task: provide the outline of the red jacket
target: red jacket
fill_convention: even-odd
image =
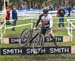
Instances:
[[[8,7],[6,9],[6,20],[10,20],[10,13],[11,9],[12,8]]]

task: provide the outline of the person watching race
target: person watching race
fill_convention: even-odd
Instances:
[[[48,14],[49,9],[48,11],[48,9],[44,9],[43,12],[44,13],[40,15],[38,20],[37,21],[36,25],[35,26],[36,29],[38,25],[41,21],[42,27],[41,28],[41,32],[44,36],[46,33],[46,31],[49,31],[49,34],[52,39],[54,42],[55,46],[57,46],[57,44],[56,44],[54,35],[52,31],[53,21],[52,15],[50,14]]]

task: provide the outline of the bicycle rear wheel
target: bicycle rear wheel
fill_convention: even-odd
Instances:
[[[30,43],[30,41],[32,38],[32,34],[31,30],[27,29],[24,29],[22,33],[21,34],[20,39],[22,40],[19,41],[19,45],[25,47],[27,46],[28,47]]]

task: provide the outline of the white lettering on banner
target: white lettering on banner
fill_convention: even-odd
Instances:
[[[54,38],[57,40],[61,40],[61,38],[56,38],[58,37]]]
[[[41,48],[37,48],[33,49],[34,48],[30,49],[31,48],[27,49],[26,48],[26,53],[29,54],[33,53],[34,50],[39,53],[41,50]]]
[[[34,49],[32,48],[33,49],[27,48],[26,51],[27,54],[32,54],[34,51],[38,53],[40,52],[41,53],[46,53],[46,49],[44,48],[45,49],[37,48]]]
[[[33,49],[27,48],[26,51],[27,54],[33,53]]]
[[[17,38],[15,39],[11,39],[12,44],[13,43],[16,42],[20,42],[18,41],[22,39]]]
[[[70,46],[66,47],[65,46],[63,47],[46,47],[40,48],[42,47],[29,48],[30,47],[22,48],[1,48],[0,51],[0,55],[8,55],[21,54],[37,54],[35,53],[40,54],[64,54],[71,53],[71,47]]]
[[[41,53],[45,53],[46,51],[45,47],[44,49],[41,50]]]
[[[58,42],[63,41],[63,36],[59,37],[55,37],[56,41],[60,41]],[[50,37],[46,37],[46,41],[49,42],[54,40]]]
[[[3,49],[3,54],[22,54],[22,49]]]
[[[69,48],[50,48],[49,51],[50,49],[50,53],[64,53],[69,52]]]
[[[53,38],[46,38],[46,39],[48,42],[53,40],[51,39]]]

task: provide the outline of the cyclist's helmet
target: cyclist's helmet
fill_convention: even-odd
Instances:
[[[48,11],[48,9],[44,9],[43,12],[44,14],[48,14],[49,9]]]

